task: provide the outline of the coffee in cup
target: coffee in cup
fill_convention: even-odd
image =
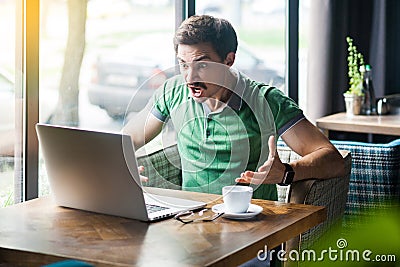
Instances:
[[[226,213],[243,213],[247,212],[248,209],[252,198],[253,192],[253,188],[248,186],[232,185],[234,186],[227,186],[223,187],[222,191],[225,210]]]

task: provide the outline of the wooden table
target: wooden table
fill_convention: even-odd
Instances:
[[[257,256],[258,250],[264,250],[266,244],[271,249],[322,222],[326,219],[326,211],[324,207],[295,204],[290,204],[253,199],[253,203],[263,207],[263,212],[251,220],[241,221],[220,218],[212,222],[199,222],[184,224],[173,219],[169,219],[153,223],[147,223],[134,220],[59,207],[54,204],[51,197],[42,197],[33,200],[0,209],[0,262],[25,266],[37,266],[70,258],[82,260],[100,266],[229,266],[235,266]],[[168,190],[154,189],[155,193],[185,197],[208,202],[208,207],[221,202],[220,196],[207,194]]]
[[[347,117],[345,112],[341,113],[337,113],[332,115],[326,116],[316,120],[316,126],[323,130],[325,135],[329,137],[329,130],[349,132],[365,133],[370,134],[378,134],[387,135],[400,136],[400,115],[356,115],[352,117]]]

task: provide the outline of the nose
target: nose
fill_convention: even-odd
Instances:
[[[199,77],[198,76],[198,72],[193,68],[192,64],[190,64],[185,71],[184,76],[187,83],[190,83],[197,82]]]

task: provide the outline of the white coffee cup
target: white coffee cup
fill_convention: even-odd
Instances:
[[[249,207],[252,198],[253,192],[253,188],[248,186],[244,186],[234,185],[232,186],[226,186],[222,188],[223,199],[224,203],[225,211],[227,213],[243,213],[247,211]]]

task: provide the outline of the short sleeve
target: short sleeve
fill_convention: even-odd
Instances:
[[[274,87],[269,87],[266,91],[265,96],[273,114],[277,131],[279,136],[283,134],[287,130],[301,120],[305,118],[302,110],[300,109],[295,101],[287,96],[280,90]]]
[[[157,89],[152,98],[153,106],[151,112],[156,118],[164,122],[165,122],[170,115],[173,105],[180,101],[183,96],[182,95],[185,91],[183,87],[184,85],[183,79],[181,75],[177,75],[166,81],[161,87]]]

